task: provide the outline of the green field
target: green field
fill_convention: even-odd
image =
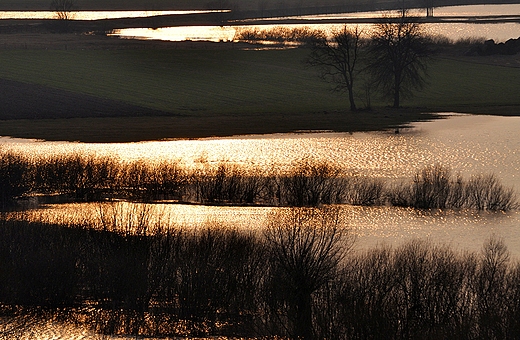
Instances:
[[[441,59],[431,64],[429,85],[413,99],[405,102],[406,105],[427,107],[429,110],[456,111],[475,113],[495,113],[516,115],[520,113],[520,67],[509,67],[443,59]]]
[[[328,91],[328,85],[318,80],[315,69],[306,69],[303,63],[305,51],[296,50],[286,51],[196,50],[158,50],[102,51],[8,51],[0,53],[0,77],[31,83],[35,83],[122,101],[174,113],[186,113],[202,115],[209,113],[238,114],[248,114],[310,112],[341,109],[345,106],[340,97]]]
[[[124,140],[252,133],[280,132],[304,129],[371,130],[397,125],[420,118],[418,114],[422,112],[449,111],[483,113],[520,114],[520,68],[496,66],[440,58],[431,64],[429,85],[415,97],[402,103],[407,109],[395,112],[384,108],[389,103],[372,94],[372,111],[349,113],[347,97],[330,91],[331,86],[319,79],[317,70],[306,66],[303,61],[309,52],[305,49],[261,51],[206,49],[132,49],[128,50],[17,50],[0,52],[0,78],[41,85],[114,100],[162,111],[153,121],[145,117],[119,118],[96,118],[68,120],[67,125],[73,122],[77,132],[67,131],[78,139],[93,141]],[[63,120],[9,120],[0,122],[0,134],[51,139],[67,139],[74,138],[60,132]],[[125,135],[117,137],[116,129]],[[357,106],[363,107],[361,99]]]
[[[0,77],[30,83],[35,83],[122,101],[173,113],[208,114],[283,114],[346,110],[348,104],[345,96],[330,91],[331,86],[318,78],[318,71],[305,65],[304,60],[309,51],[305,49],[265,51],[223,50],[197,50],[48,51],[43,50],[33,51],[1,51],[0,56]],[[443,59],[439,59],[431,64],[429,85],[414,98],[404,101],[404,105],[445,111],[466,106],[481,107],[520,105],[520,69]],[[373,99],[374,106],[386,105],[381,100]]]

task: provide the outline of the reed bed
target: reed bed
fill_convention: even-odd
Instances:
[[[272,216],[262,232],[250,233],[213,225],[196,230],[163,229],[148,233],[97,230],[88,225],[54,225],[37,222],[1,220],[0,229],[0,320],[11,320],[4,329],[0,328],[0,337],[28,329],[43,316],[89,328],[99,333],[150,336],[185,336],[276,337],[311,339],[359,339],[374,338],[397,339],[514,339],[520,337],[520,265],[511,260],[503,240],[492,236],[484,245],[481,252],[468,253],[422,240],[413,240],[396,247],[379,247],[356,252],[351,250],[354,240],[348,228],[340,223],[339,208],[285,208]]]
[[[239,41],[253,43],[273,43],[284,44],[291,43],[301,45],[309,44],[325,36],[325,34],[322,30],[309,28],[310,27],[299,27],[289,28],[281,26],[270,28],[269,29],[245,28],[238,29],[234,37],[234,41]]]
[[[340,168],[334,165],[304,160],[294,164],[287,172],[276,169],[251,169],[223,162],[215,165],[203,162],[199,167],[189,168],[177,161],[147,162],[143,161],[125,162],[108,157],[72,155],[44,157],[32,159],[9,152],[2,152],[0,159],[0,176],[1,202],[4,207],[14,203],[20,198],[38,195],[60,194],[66,201],[85,202],[124,199],[138,202],[169,201],[209,204],[289,206],[317,206],[334,204],[373,205],[386,205],[427,209],[470,209],[492,211],[508,211],[519,207],[514,189],[503,186],[494,174],[481,174],[465,179],[459,174],[454,176],[449,168],[439,165],[428,166],[418,171],[411,181],[390,184],[382,179],[348,175]]]

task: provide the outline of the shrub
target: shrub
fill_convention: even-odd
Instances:
[[[342,201],[345,188],[345,183],[340,177],[341,170],[327,163],[313,163],[308,161],[304,161],[297,164],[291,172],[284,175],[280,175],[277,179],[277,195],[278,201],[281,205],[298,207],[311,206],[318,206],[322,204],[328,204],[339,203]]]
[[[4,208],[13,204],[16,198],[29,193],[31,189],[32,176],[32,165],[29,160],[20,155],[9,152],[0,152],[0,203],[3,209]]]

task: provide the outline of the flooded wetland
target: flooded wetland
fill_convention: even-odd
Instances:
[[[510,339],[520,335],[520,137],[520,117],[444,112],[426,120],[372,132],[340,132],[329,130],[308,130],[286,133],[252,134],[189,139],[181,138],[134,142],[93,143],[0,137],[1,196],[0,243],[0,339],[77,339],[246,338],[370,338],[417,339],[422,337]],[[502,41],[518,37],[518,5],[443,7],[434,13],[446,23],[428,23],[428,33],[450,32],[449,39],[487,37]],[[125,29],[110,32],[120,38],[178,41],[233,41],[241,29],[277,27],[277,23],[241,26],[238,22],[226,27],[207,26]],[[212,11],[140,12],[78,12],[74,21],[203,13]],[[366,13],[343,14],[264,19],[318,21],[308,25],[330,30],[340,20],[362,18]],[[35,12],[25,19],[46,19],[51,13]],[[0,18],[15,18],[16,12],[0,12]],[[495,17],[510,22],[490,23]],[[482,23],[463,22],[471,18]]]
[[[516,134],[520,126],[520,117],[481,116],[454,114],[445,114],[442,118],[396,130],[365,133],[341,133],[325,132],[245,136],[131,143],[94,144],[11,139],[2,138],[2,150],[36,159],[41,155],[94,155],[103,159],[107,157],[129,164],[137,163],[150,165],[168,163],[184,169],[212,169],[224,166],[251,171],[262,169],[264,173],[288,173],[304,160],[313,164],[327,163],[341,170],[342,175],[382,180],[390,187],[393,183],[410,182],[422,168],[437,164],[467,179],[480,174],[493,174],[505,187],[514,189],[515,196],[520,185],[520,143]],[[336,204],[333,215],[338,227],[343,230],[351,257],[356,254],[363,258],[366,251],[391,247],[399,251],[417,246],[426,251],[428,244],[443,245],[455,250],[479,253],[489,240],[503,240],[514,261],[520,257],[520,212],[516,209],[505,211],[490,211],[475,209],[422,209],[391,206]],[[262,235],[272,229],[273,215],[278,221],[292,209],[275,205],[239,204],[206,204],[160,199],[147,203],[125,199],[109,202],[103,201],[83,203],[40,203],[25,211],[10,213],[9,221],[20,219],[74,227],[89,226],[123,235],[154,235],[158,233],[183,238],[213,228],[238,231],[245,234]],[[96,340],[99,336],[67,323],[42,319],[29,328],[42,339],[49,339],[53,336],[67,338],[71,336]],[[74,319],[86,317],[81,309],[75,312]],[[30,338],[35,334],[26,332],[20,336]],[[438,251],[431,247],[433,257]],[[88,323],[99,324],[91,318]],[[424,243],[412,245],[419,240]],[[105,328],[96,328],[103,333]],[[47,237],[44,231],[40,237]]]
[[[34,155],[55,155],[64,154],[93,155],[131,162],[151,163],[166,161],[184,168],[213,167],[225,164],[250,171],[261,170],[265,173],[287,172],[303,160],[319,164],[327,163],[336,167],[349,176],[381,179],[390,184],[412,180],[417,172],[428,166],[440,164],[465,178],[481,174],[493,174],[507,187],[520,188],[520,143],[516,135],[520,124],[520,117],[477,116],[450,114],[438,120],[416,124],[412,127],[382,132],[364,133],[337,133],[329,132],[241,136],[227,138],[129,143],[95,144],[33,141],[3,138],[2,149]],[[514,256],[520,256],[520,234],[518,230],[520,215],[517,211],[503,212],[432,210],[427,211],[394,207],[360,207],[344,205],[347,226],[356,232],[357,238],[356,246],[361,249],[382,243],[397,244],[415,237],[426,238],[474,251],[479,250],[486,239],[494,233],[504,238]],[[158,201],[150,205],[154,211],[158,211],[166,223],[185,227],[215,222],[247,229],[262,228],[271,210],[280,208],[247,206],[241,207],[196,205]],[[56,221],[71,219],[78,221],[93,219],[99,224],[100,203],[46,205],[30,213]],[[134,203],[119,203],[123,212]],[[113,210],[112,203],[103,203]]]

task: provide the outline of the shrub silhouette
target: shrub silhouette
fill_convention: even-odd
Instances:
[[[13,153],[3,153],[0,162],[0,198],[4,207],[16,203],[17,198],[37,194],[62,194],[72,201],[85,202],[123,199],[148,202],[165,200],[184,201],[206,204],[257,204],[277,206],[310,207],[333,204],[376,205],[389,205],[409,207],[420,209],[470,209],[494,211],[509,211],[518,207],[517,197],[513,188],[505,188],[493,174],[476,175],[465,181],[460,174],[454,177],[449,168],[439,165],[428,166],[418,171],[411,182],[388,185],[383,179],[348,175],[339,168],[326,162],[300,161],[284,172],[277,169],[248,169],[222,162],[213,167],[206,163],[200,168],[190,169],[176,161],[168,162],[148,163],[143,161],[123,162],[113,158],[74,154],[39,158],[30,160]]]
[[[262,232],[253,233],[226,228],[214,224],[198,230],[158,229],[145,235],[122,231],[97,230],[89,226],[59,225],[2,219],[0,226],[0,314],[15,327],[31,327],[32,321],[41,318],[65,319],[104,334],[128,334],[152,336],[186,336],[289,337],[341,339],[383,338],[388,339],[516,339],[520,334],[519,322],[520,264],[512,260],[502,239],[493,236],[485,243],[481,253],[468,253],[424,240],[412,240],[396,247],[383,246],[356,252],[349,250],[354,240],[335,209],[284,208]],[[6,328],[2,336],[15,333]]]
[[[20,155],[10,152],[2,152],[0,149],[0,203],[3,208],[10,206],[14,203],[14,199],[28,193],[31,189],[31,183],[32,167],[30,162]]]
[[[292,338],[313,339],[315,332],[313,328],[313,294],[332,281],[350,245],[346,237],[347,229],[343,226],[337,209],[328,208],[326,209],[289,209],[275,215],[264,233],[270,257],[269,292],[269,312],[275,314],[275,319],[284,320],[281,329],[286,328],[288,332],[288,336]]]

